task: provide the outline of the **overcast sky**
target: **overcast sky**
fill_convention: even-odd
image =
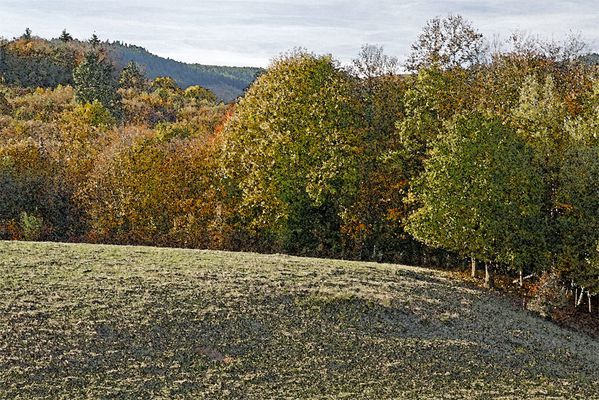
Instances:
[[[345,63],[356,55],[361,45],[366,43],[383,45],[387,53],[403,60],[424,23],[434,16],[457,12],[472,21],[477,28],[489,38],[498,35],[506,38],[514,29],[559,40],[570,32],[580,33],[595,51],[599,43],[599,9],[597,0],[505,0],[501,1],[483,0],[418,1],[408,0],[303,0],[299,1],[285,0],[241,1],[212,0],[0,0],[0,35],[9,38],[19,35],[29,26],[35,35],[56,38],[64,27],[76,38],[88,38],[94,32],[101,38],[141,45],[156,54],[182,61],[208,64],[266,66],[271,58],[282,52],[298,46],[319,53],[330,53]]]

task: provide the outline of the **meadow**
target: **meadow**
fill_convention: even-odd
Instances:
[[[0,242],[0,398],[26,399],[137,398],[257,399],[274,398],[428,399],[487,398],[567,399],[599,397],[599,342],[581,334],[569,331],[527,312],[503,295],[473,287],[455,279],[447,272],[399,265],[213,251],[169,249],[144,247],[22,242]]]

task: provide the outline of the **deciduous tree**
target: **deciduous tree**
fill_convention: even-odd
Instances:
[[[492,286],[492,264],[503,263],[516,268],[538,261],[543,252],[543,222],[542,205],[543,187],[540,174],[532,165],[533,153],[514,131],[497,120],[489,119],[476,114],[459,117],[447,127],[446,133],[437,140],[431,150],[431,155],[424,163],[425,170],[414,187],[412,201],[416,202],[418,208],[410,217],[407,228],[415,237],[430,245],[458,252],[464,256],[472,256],[488,264],[486,285]]]
[[[257,235],[280,246],[287,251],[320,251],[325,254],[338,245],[340,213],[344,199],[355,196],[356,187],[356,150],[360,143],[359,132],[355,127],[351,79],[330,56],[317,56],[302,51],[298,51],[275,61],[264,75],[260,76],[240,102],[225,128],[224,173],[238,190],[240,198],[239,211],[244,217],[247,225]]]
[[[412,46],[412,50],[406,63],[406,68],[410,71],[415,71],[425,68],[435,67],[443,69],[449,69],[459,67],[469,67],[480,62],[485,50],[484,36],[474,28],[471,23],[459,15],[450,15],[445,18],[436,17],[427,22],[417,40]]]
[[[121,72],[119,78],[119,84],[120,88],[127,89],[133,89],[139,91],[143,91],[147,86],[147,79],[144,74],[140,68],[135,62],[131,61],[125,67]]]

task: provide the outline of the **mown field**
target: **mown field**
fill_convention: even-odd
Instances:
[[[403,266],[236,253],[130,247],[0,242],[0,398],[36,399],[125,398],[263,399],[270,398],[378,399],[523,398],[599,398],[599,342],[561,328],[521,310],[509,300],[453,281],[443,272]]]

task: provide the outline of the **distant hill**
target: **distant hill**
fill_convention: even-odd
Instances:
[[[88,42],[72,40],[65,43],[57,39],[48,40],[36,37],[27,39],[23,38],[11,40],[0,39],[0,78],[5,84],[27,87],[55,87],[59,85],[73,85],[72,72],[86,51],[92,50]],[[150,80],[159,76],[170,76],[183,88],[194,85],[200,85],[213,91],[219,99],[229,102],[240,96],[262,70],[258,68],[244,67],[230,67],[195,64],[189,64],[158,56],[139,46],[125,44],[118,42],[105,42],[101,45],[119,72],[128,62],[133,61],[140,65]]]
[[[591,53],[584,56],[583,57],[584,62],[590,65],[593,65],[598,66],[599,64],[599,54],[595,53]]]
[[[182,88],[198,84],[211,90],[221,99],[228,102],[240,96],[262,70],[258,68],[248,67],[233,67],[192,64],[185,63],[162,57],[153,54],[139,46],[123,44],[119,42],[107,43],[110,56],[117,65],[122,68],[129,62],[133,61],[142,66],[150,79],[159,76],[169,76],[175,79]]]

